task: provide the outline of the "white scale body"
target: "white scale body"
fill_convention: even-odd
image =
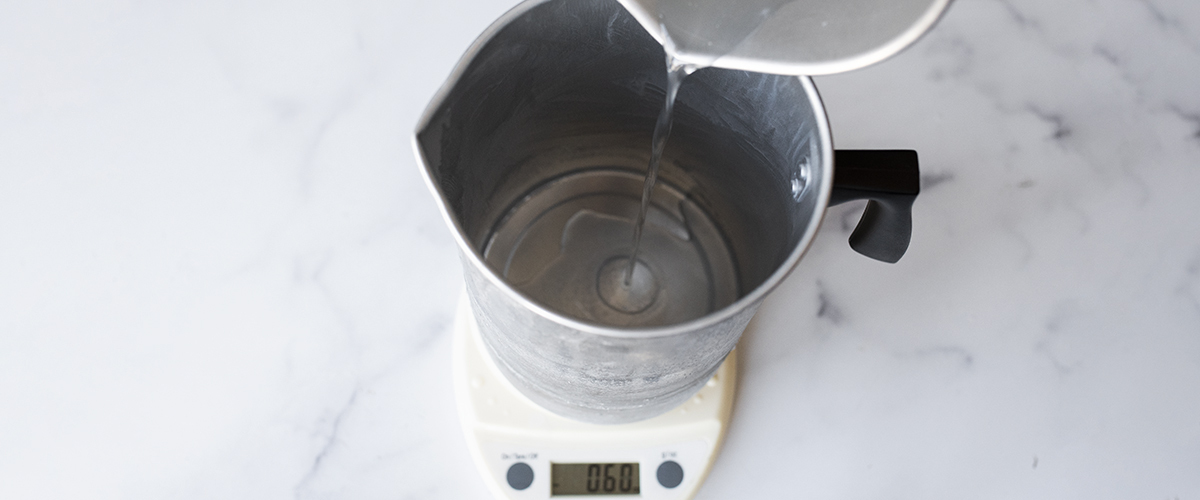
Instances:
[[[457,406],[467,442],[474,460],[490,490],[497,499],[528,500],[558,498],[680,500],[693,498],[709,472],[726,432],[734,395],[736,371],[736,350],[730,354],[714,375],[698,393],[682,405],[658,417],[630,424],[606,425],[584,423],[557,415],[536,405],[516,390],[499,371],[481,343],[474,316],[464,294],[459,305],[454,329],[453,368]],[[605,494],[603,490],[582,495],[552,495],[551,464],[623,464],[638,463],[639,477],[636,494]]]

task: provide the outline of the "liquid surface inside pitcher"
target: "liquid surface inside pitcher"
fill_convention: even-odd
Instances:
[[[738,290],[732,256],[718,227],[700,207],[672,185],[659,181],[652,192],[644,220],[637,261],[629,286],[625,284],[635,225],[641,211],[641,195],[646,178],[623,165],[603,165],[575,171],[550,181],[529,194],[506,214],[488,240],[484,254],[487,264],[498,271],[512,286],[548,308],[574,318],[602,325],[622,327],[660,326],[682,322],[705,315],[736,300]]]

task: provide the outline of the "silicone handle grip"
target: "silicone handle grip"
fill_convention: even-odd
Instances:
[[[904,255],[910,243],[912,228],[911,206],[919,193],[920,178],[917,152],[910,150],[836,150],[834,156],[835,173],[830,206],[858,199],[870,199],[858,224],[849,239],[850,245],[854,250],[871,258],[894,264]]]

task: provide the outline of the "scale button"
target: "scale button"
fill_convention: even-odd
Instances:
[[[518,462],[509,467],[506,478],[509,485],[516,490],[523,490],[529,487],[533,481],[534,477],[534,473],[531,467],[527,464],[523,462]]]
[[[666,488],[673,488],[681,484],[683,477],[683,469],[676,461],[665,461],[657,468],[657,478],[659,483]]]

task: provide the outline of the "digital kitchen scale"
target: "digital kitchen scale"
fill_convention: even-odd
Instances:
[[[471,454],[488,487],[497,499],[589,498],[671,500],[693,498],[709,472],[722,443],[728,425],[736,378],[736,350],[732,352],[702,389],[684,404],[658,417],[630,424],[608,425],[591,424],[564,418],[540,407],[518,392],[500,372],[483,346],[465,293],[459,303],[454,329],[453,352],[454,385],[460,419]]]

